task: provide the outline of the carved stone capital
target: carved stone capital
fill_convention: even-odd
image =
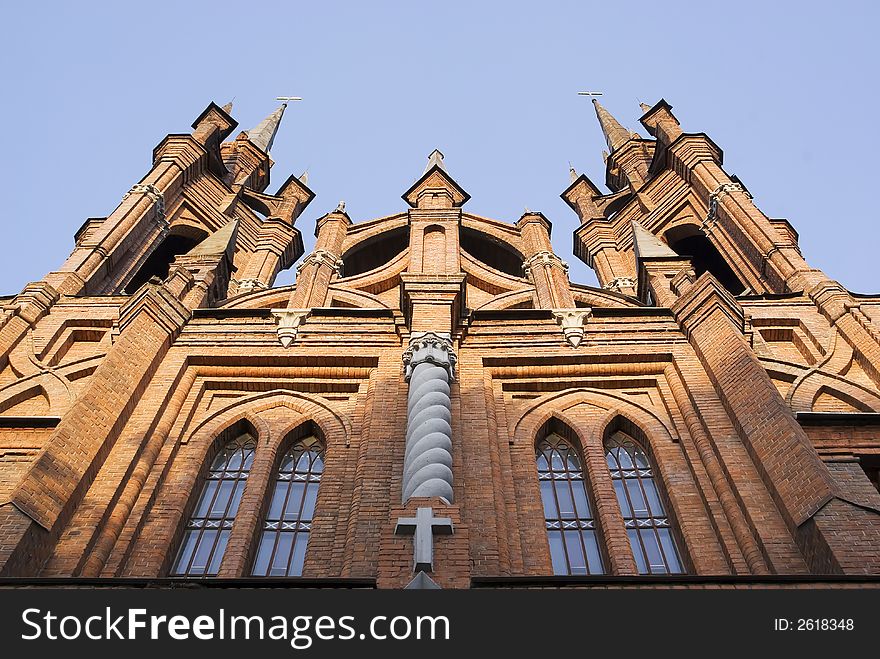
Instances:
[[[278,325],[277,329],[277,333],[279,341],[283,347],[287,348],[293,343],[297,336],[299,327],[303,324],[310,314],[311,309],[272,309],[272,314],[277,320]]]
[[[457,360],[449,333],[415,332],[411,337],[408,348],[403,354],[404,374],[405,379],[408,383],[416,366],[427,362],[446,369],[450,379],[454,379]]]
[[[706,235],[710,234],[717,219],[717,212],[718,204],[722,197],[733,192],[743,192],[750,200],[752,196],[740,183],[722,183],[709,194],[709,211],[706,218],[702,224],[701,229]]]
[[[573,347],[576,348],[581,344],[584,336],[584,326],[587,319],[591,316],[592,310],[589,308],[578,308],[574,309],[556,309],[552,310],[553,315],[559,325],[561,326],[565,340]]]
[[[619,292],[624,288],[636,288],[636,280],[631,277],[625,277],[621,276],[615,278],[603,287],[606,290],[617,292]]]
[[[133,194],[141,194],[150,198],[155,205],[157,222],[163,230],[167,229],[169,225],[166,219],[164,196],[161,190],[151,184],[142,184],[138,183],[133,185],[129,191],[122,196],[123,201]]]
[[[554,266],[560,267],[564,271],[568,273],[569,265],[557,255],[550,251],[543,250],[534,254],[526,259],[523,264],[523,269],[526,277],[529,277],[533,268],[537,266],[549,267]]]
[[[267,284],[259,279],[251,278],[245,278],[247,279],[237,280],[238,293],[250,292],[256,290],[263,290],[269,288]]]
[[[325,265],[336,271],[337,275],[341,278],[343,263],[342,259],[331,252],[323,249],[317,249],[307,256],[296,268],[297,276],[308,264],[314,264],[318,266]]]

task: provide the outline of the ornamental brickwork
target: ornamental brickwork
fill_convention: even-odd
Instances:
[[[576,171],[562,196],[575,213],[574,254],[597,272],[599,287],[571,283],[567,265],[550,244],[551,222],[537,211],[510,222],[475,216],[464,209],[469,198],[436,151],[393,215],[354,222],[343,205],[316,220],[316,249],[306,256],[297,224],[314,197],[304,178],[291,177],[269,194],[270,149],[285,107],[235,137],[231,106],[208,105],[188,134],[170,134],[155,148],[152,167],[107,218],[89,218],[76,234],[74,252],[60,268],[3,300],[0,309],[0,577],[285,578],[291,586],[321,582],[389,588],[608,584],[657,585],[669,573],[685,584],[719,576],[752,584],[763,578],[880,575],[880,296],[856,295],[805,262],[789,221],[764,216],[743,183],[723,171],[721,150],[703,133],[685,133],[662,99],[640,117],[649,139],[625,129],[597,102],[595,110],[609,149],[605,191]],[[296,284],[274,287],[279,271],[295,266]]]

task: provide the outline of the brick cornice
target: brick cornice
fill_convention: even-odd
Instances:
[[[58,292],[50,285],[43,281],[27,283],[19,295],[14,299],[13,304],[18,307],[18,315],[27,322],[32,325],[45,315],[60,296]]]
[[[705,133],[683,133],[666,149],[667,165],[676,171],[685,181],[690,181],[690,174],[696,165],[704,161],[710,161],[720,166],[723,162],[723,152]]]
[[[161,162],[172,163],[176,165],[183,171],[187,171],[201,161],[206,163],[208,152],[191,134],[169,134],[155,148],[153,154],[153,167]]]

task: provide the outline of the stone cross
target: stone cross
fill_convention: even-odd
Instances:
[[[395,529],[395,534],[403,534],[407,535],[414,534],[414,572],[431,572],[433,568],[433,538],[434,534],[443,535],[451,535],[453,531],[453,524],[450,518],[446,517],[438,518],[433,516],[433,509],[429,507],[418,507],[415,517],[406,518],[402,517],[398,519]]]

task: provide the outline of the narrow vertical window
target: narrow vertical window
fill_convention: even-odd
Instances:
[[[601,574],[605,573],[599,540],[585,477],[577,451],[560,435],[551,433],[536,446],[536,456],[539,480],[554,575],[580,575]]]
[[[253,460],[256,442],[250,435],[244,434],[227,443],[215,457],[203,485],[195,509],[187,522],[182,543],[171,573],[175,576],[204,577],[217,575],[220,566]]]
[[[281,577],[286,576],[301,576],[314,513],[318,491],[324,467],[324,451],[317,437],[311,436],[297,442],[283,457],[276,476],[272,497],[264,523],[260,541],[252,573],[255,576]]]
[[[606,459],[638,569],[641,574],[674,574],[684,572],[672,532],[650,461],[644,449],[627,434],[617,431],[611,435],[605,443]]]

